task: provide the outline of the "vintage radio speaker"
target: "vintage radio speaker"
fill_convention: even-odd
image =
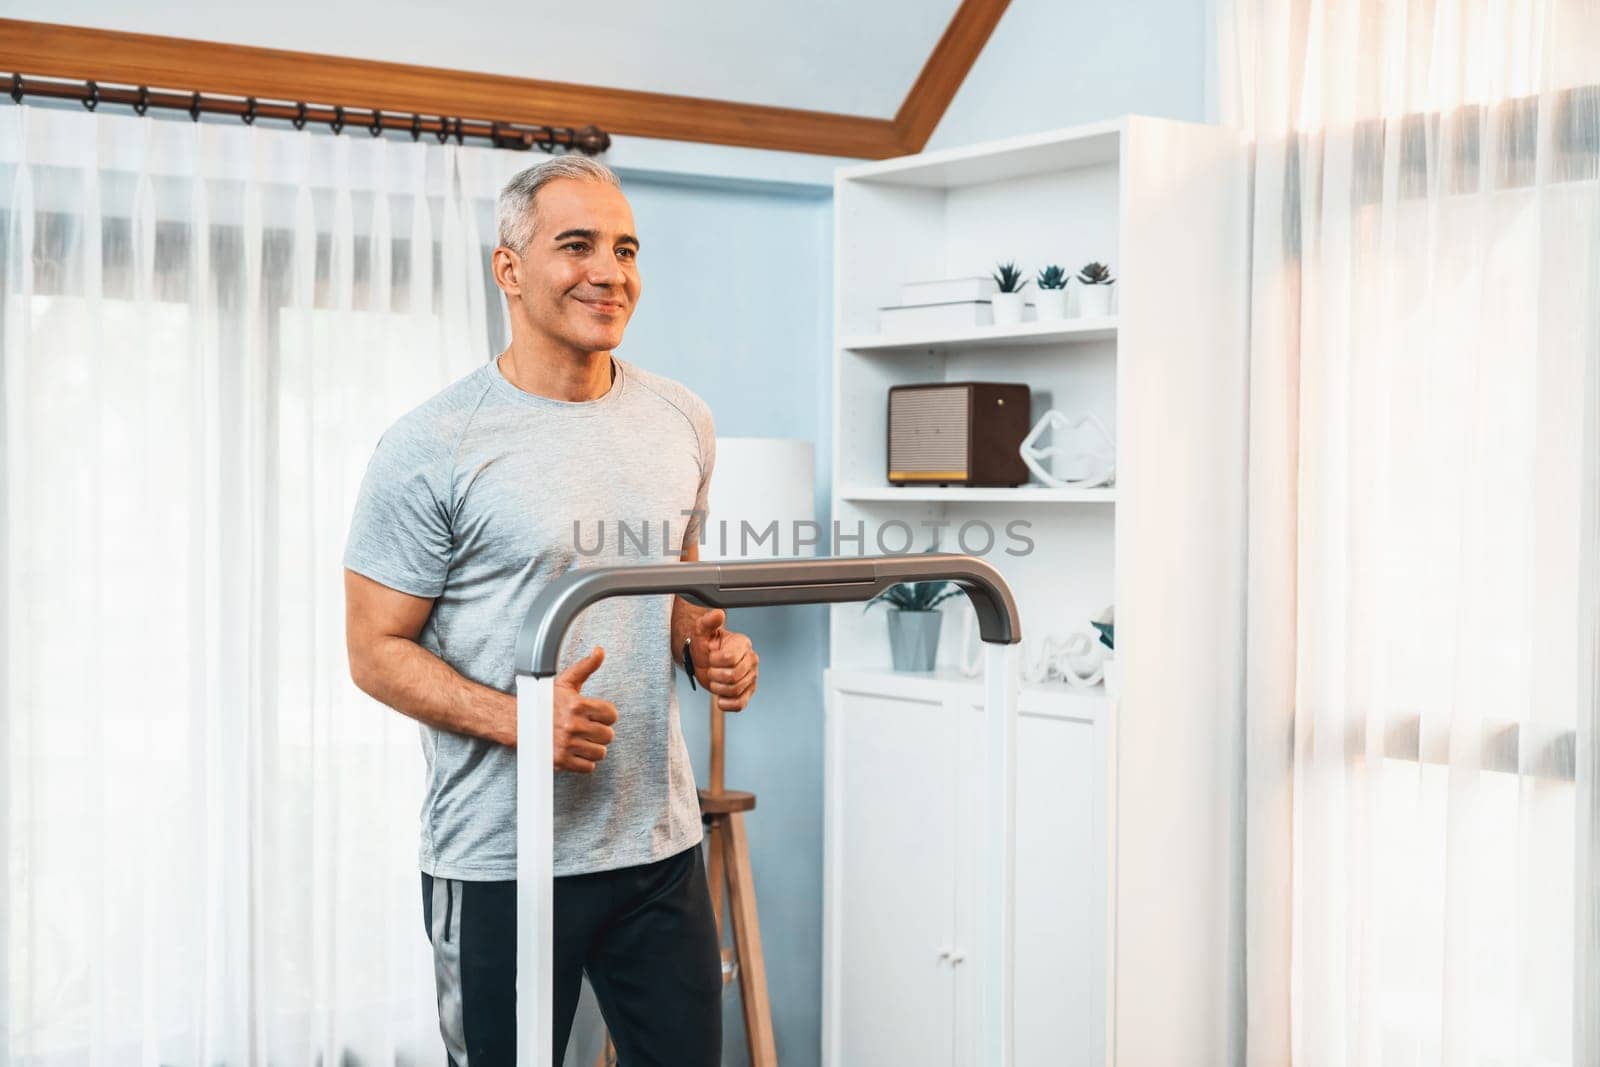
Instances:
[[[1018,451],[1030,428],[1030,390],[1026,384],[955,382],[890,387],[888,394],[887,442],[888,480],[891,484],[939,484],[973,486],[1019,486],[1028,481],[1028,470]]]

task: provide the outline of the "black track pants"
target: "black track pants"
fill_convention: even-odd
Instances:
[[[717,1067],[721,1048],[721,975],[719,950],[700,847],[646,865],[554,879],[554,1064],[560,1064],[568,1040],[584,973],[588,974],[623,1067],[668,1064],[678,1067]],[[452,1067],[512,1067],[515,1055],[516,881],[463,881],[421,875],[425,925],[434,953],[441,1030]]]

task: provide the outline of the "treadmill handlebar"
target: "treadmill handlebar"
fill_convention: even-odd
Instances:
[[[865,601],[895,585],[907,582],[948,580],[964,591],[975,609],[981,641],[1007,645],[1021,640],[1020,620],[1010,588],[993,565],[967,554],[928,554],[720,562],[676,562],[574,568],[551,582],[536,597],[519,631],[515,656],[516,674],[543,677],[555,676],[561,643],[579,613],[594,602],[612,597],[672,593],[712,608],[729,608]]]

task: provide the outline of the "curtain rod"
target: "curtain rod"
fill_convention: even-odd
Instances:
[[[426,117],[422,115],[334,105],[309,105],[304,102],[277,102],[202,95],[199,91],[187,93],[138,87],[108,87],[91,80],[83,82],[26,78],[18,72],[10,75],[9,96],[19,105],[26,96],[79,100],[91,112],[102,103],[128,105],[142,117],[149,108],[184,111],[197,123],[201,114],[224,114],[238,117],[249,126],[259,118],[287,120],[300,130],[308,123],[326,124],[336,136],[347,128],[361,127],[376,138],[385,130],[409,131],[414,141],[429,133],[442,144],[453,137],[461,145],[467,137],[487,139],[497,149],[527,150],[536,147],[549,154],[559,147],[593,156],[609,149],[610,135],[593,125],[582,127],[532,126],[447,116]]]

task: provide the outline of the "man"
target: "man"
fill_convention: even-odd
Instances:
[[[515,633],[540,588],[581,561],[695,559],[714,457],[714,425],[706,405],[685,387],[612,356],[639,298],[638,241],[628,202],[611,170],[585,157],[558,157],[515,175],[500,194],[493,276],[508,300],[512,337],[508,350],[403,417],[382,437],[360,490],[345,558],[348,648],[353,679],[366,693],[421,722],[428,769],[420,848],[424,919],[435,954],[441,1032],[454,1067],[509,1065],[515,1050]],[[674,671],[686,644],[696,677],[727,710],[743,710],[756,686],[758,659],[747,637],[724,629],[724,613],[659,596],[605,600],[582,613],[569,635],[555,689],[554,1063],[564,1055],[583,972],[587,973],[624,1064],[714,1065],[720,1061],[720,956],[700,849],[702,833],[692,772],[679,726]],[[663,521],[684,532],[680,543],[661,543]]]

